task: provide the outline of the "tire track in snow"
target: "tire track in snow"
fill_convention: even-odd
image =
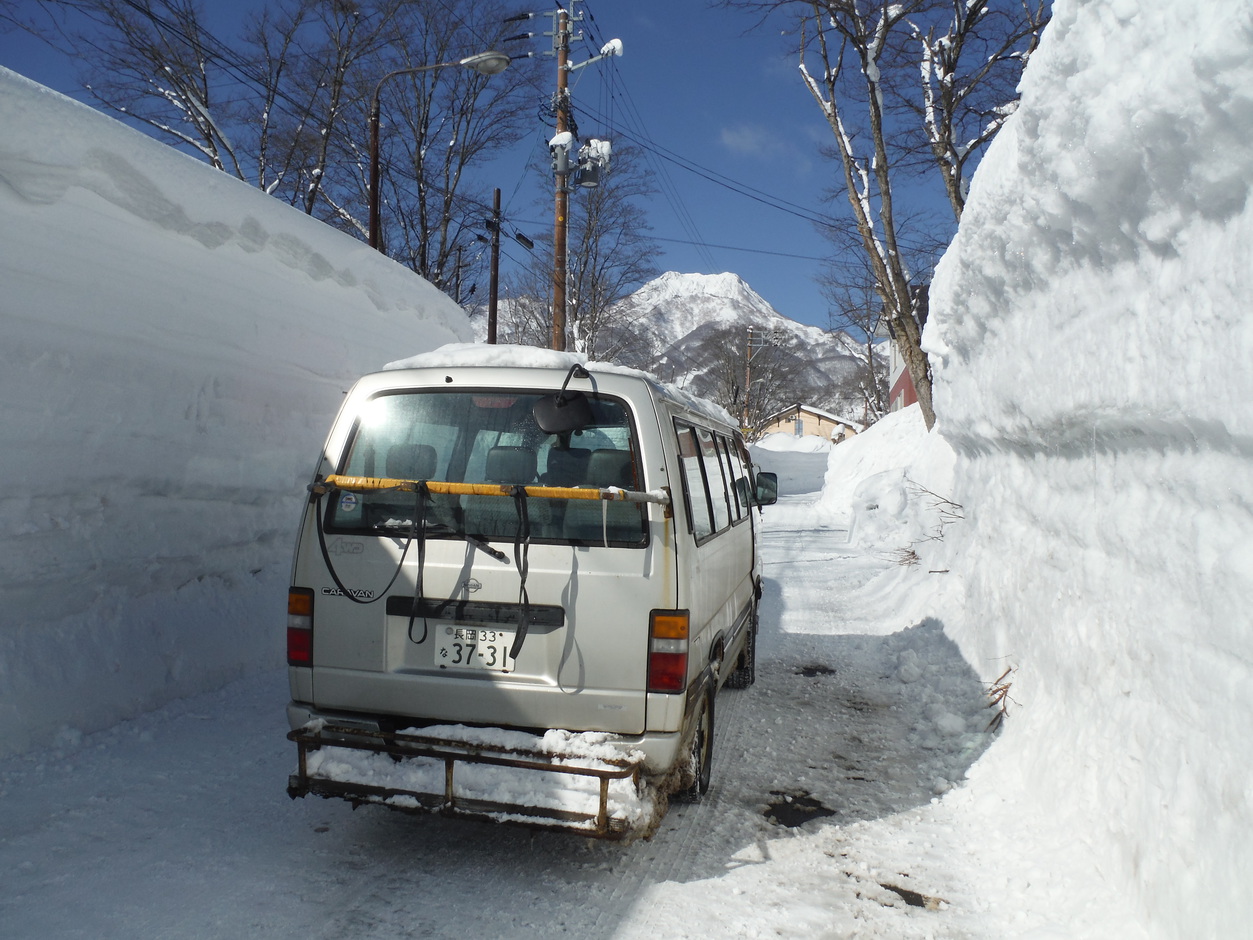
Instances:
[[[746,701],[753,691],[752,687],[746,690],[722,690],[715,699],[714,761],[709,790],[700,801],[693,803],[672,803],[658,830],[650,840],[625,847],[615,887],[594,921],[592,934],[606,936],[669,935],[675,925],[655,922],[645,909],[641,915],[630,916],[630,908],[642,901],[652,885],[687,880],[691,873],[702,869],[711,849],[711,836],[726,828],[725,819],[739,789],[736,770],[741,766],[746,731],[742,717]],[[630,932],[620,933],[629,919]]]

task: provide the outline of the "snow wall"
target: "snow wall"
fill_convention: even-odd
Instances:
[[[465,314],[432,285],[360,243],[240,182],[73,101],[0,68],[0,472],[6,484],[0,492],[0,755],[101,727],[165,702],[283,662],[286,581],[303,492],[343,391],[358,374],[380,368],[386,361],[471,337]]]
[[[956,451],[954,495],[966,517],[945,539],[951,567],[965,585],[965,598],[945,615],[946,628],[985,679],[1013,666],[1011,715],[1004,738],[976,767],[975,789],[1031,804],[1094,853],[1111,884],[1136,900],[1154,931],[1168,937],[1245,936],[1253,919],[1253,790],[1248,773],[1253,751],[1253,321],[1248,309],[1253,290],[1253,2],[1208,0],[1195,3],[1056,0],[1052,22],[1022,81],[1022,104],[978,169],[957,238],[936,272],[925,342],[935,367],[937,429]]]

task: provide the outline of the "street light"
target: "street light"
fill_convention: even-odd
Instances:
[[[507,54],[496,51],[485,51],[456,61],[399,69],[386,74],[377,82],[371,97],[369,117],[370,151],[369,208],[368,242],[370,247],[380,250],[380,206],[379,183],[380,164],[379,149],[380,95],[383,84],[397,76],[457,66],[464,67],[489,77],[505,70],[512,61]]]

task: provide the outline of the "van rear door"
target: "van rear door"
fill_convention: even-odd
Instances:
[[[400,387],[376,391],[361,403],[335,469],[339,476],[480,484],[484,492],[452,494],[418,489],[334,490],[311,510],[320,548],[300,551],[296,577],[315,586],[312,690],[316,708],[393,715],[407,723],[448,722],[636,734],[645,731],[648,611],[667,597],[663,548],[662,506],[498,494],[504,486],[646,489],[635,417],[624,397],[591,395],[593,424],[564,434],[544,434],[532,417],[536,401],[553,390]]]

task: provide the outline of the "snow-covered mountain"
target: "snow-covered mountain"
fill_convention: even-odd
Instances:
[[[860,420],[865,418],[859,384],[865,373],[864,348],[849,335],[799,323],[782,315],[737,275],[729,272],[711,275],[668,272],[642,286],[615,307],[593,343],[592,356],[646,370],[715,401],[738,415],[741,407],[750,327],[754,328],[753,385],[756,403],[769,407],[803,403]],[[529,322],[526,315],[536,304],[501,302],[499,342],[544,343],[547,331]],[[486,338],[486,317],[481,310],[471,317],[479,340]]]
[[[704,326],[745,326],[750,323],[770,329],[781,328],[786,324],[823,336],[824,331],[788,320],[759,295],[737,274],[727,272],[712,275],[672,272],[665,273],[641,287],[623,302],[623,308],[646,317],[648,325],[658,334],[673,338],[685,336]]]
[[[854,417],[860,402],[855,383],[865,369],[857,357],[858,345],[851,337],[794,321],[782,315],[737,275],[729,272],[713,275],[668,272],[641,287],[618,306],[616,329],[629,331],[635,339],[618,356],[628,364],[647,369],[725,404],[733,380],[742,381],[750,327],[754,330],[754,364],[775,386],[769,397],[786,405],[798,401]]]

